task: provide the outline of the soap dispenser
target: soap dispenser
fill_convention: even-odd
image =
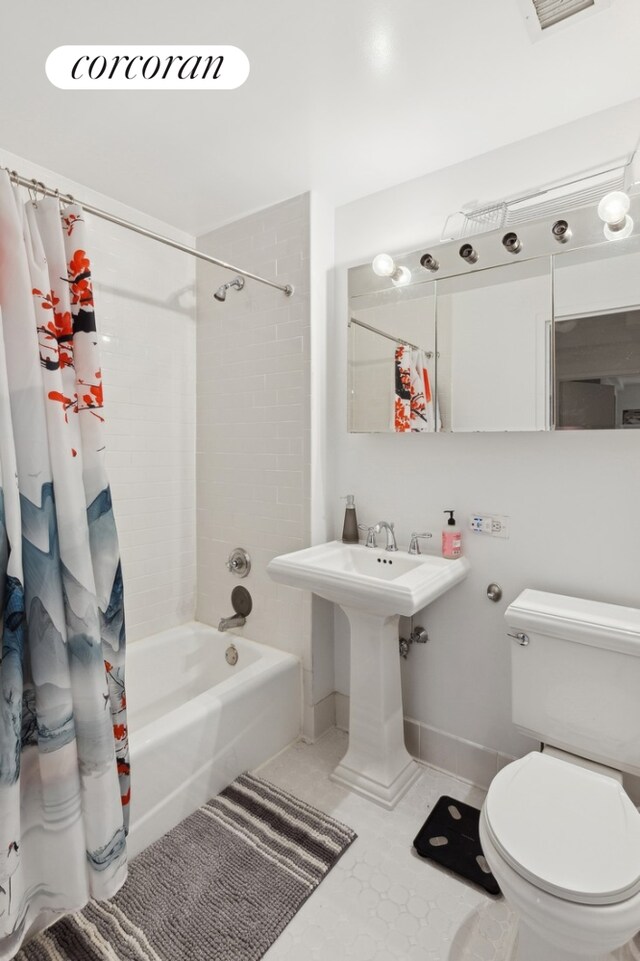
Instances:
[[[359,537],[358,528],[355,505],[354,495],[348,495],[344,498],[347,502],[345,512],[342,536],[342,543],[355,544],[359,543]]]
[[[456,525],[453,510],[445,510],[444,513],[450,515],[442,532],[442,556],[449,559],[453,559],[458,558],[462,555],[461,540],[462,535],[460,530]]]

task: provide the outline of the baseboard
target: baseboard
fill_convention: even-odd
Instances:
[[[304,714],[302,738],[309,743],[313,743],[336,724],[336,693],[332,692],[316,704],[304,707]]]
[[[469,782],[486,790],[497,772],[515,758],[458,737],[421,723],[413,719],[404,717],[405,744],[410,754],[416,759]],[[335,724],[337,728],[348,732],[349,722],[349,697],[336,691],[335,696]]]

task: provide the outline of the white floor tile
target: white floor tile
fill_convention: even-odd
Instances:
[[[348,735],[334,729],[313,745],[297,743],[261,768],[260,775],[349,825],[358,833],[358,838],[266,954],[266,961],[441,961],[509,961],[514,931],[514,918],[501,897],[496,899],[414,854],[411,842],[440,795],[446,794],[480,807],[484,793],[468,784],[425,766],[423,775],[391,813],[331,782],[328,776],[346,751]]]

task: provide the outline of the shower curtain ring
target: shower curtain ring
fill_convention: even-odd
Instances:
[[[31,184],[27,188],[31,203],[34,208],[38,208],[38,185],[39,183],[35,178],[31,180]]]
[[[34,208],[38,208],[38,193],[42,194],[41,200],[44,200],[47,195],[45,186],[43,182],[38,181],[34,178],[31,182],[32,186],[27,187],[30,198],[30,200]]]

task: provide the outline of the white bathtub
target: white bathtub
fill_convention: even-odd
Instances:
[[[129,838],[129,857],[133,857],[225,787],[243,771],[256,767],[294,740],[300,733],[301,685],[299,661],[290,654],[193,622],[130,644],[127,654],[127,699],[132,771],[131,828]],[[232,642],[240,653],[236,666],[229,666],[224,653]]]

